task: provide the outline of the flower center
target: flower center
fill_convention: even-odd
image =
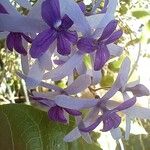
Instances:
[[[59,20],[54,24],[54,28],[56,29],[60,28],[58,27],[63,23],[61,22],[63,21]]]

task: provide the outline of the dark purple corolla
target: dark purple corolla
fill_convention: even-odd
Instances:
[[[57,52],[62,55],[66,55],[70,54],[71,50],[71,47],[72,43],[76,43],[77,39],[78,39],[77,32],[75,31],[70,31],[69,28],[73,25],[73,21],[66,15],[65,14],[62,18],[60,12],[59,0],[45,0],[42,4],[42,17],[44,21],[48,24],[49,28],[45,30],[41,33],[39,33],[33,42],[30,51],[31,57],[36,58],[38,58],[46,52],[51,44],[57,39]]]
[[[18,53],[25,55],[27,55],[27,52],[23,46],[22,42],[22,38],[24,38],[28,43],[32,43],[32,39],[28,36],[23,33],[17,32],[10,32],[7,37],[6,42],[7,48],[11,51],[13,51],[14,48]],[[0,4],[0,13],[7,14],[8,14],[7,10],[4,8],[2,4]]]
[[[52,100],[40,97],[32,97],[32,99],[44,106],[48,107],[49,111],[48,109],[48,115],[49,119],[54,120],[52,121],[57,121],[63,123],[67,123],[68,120],[66,119],[68,119],[65,114],[66,113],[67,113],[73,116],[80,116],[82,113],[79,111],[71,109],[64,108],[57,105],[56,104],[54,100]]]
[[[85,53],[91,53],[95,51],[96,51],[95,55],[94,66],[94,70],[98,71],[99,70],[103,67],[106,62],[110,59],[110,55],[109,51],[107,47],[107,45],[112,43],[114,42],[121,37],[122,33],[122,31],[121,30],[115,31],[117,26],[117,22],[116,20],[112,20],[104,29],[101,36],[98,40],[88,37],[82,38],[78,41],[77,45],[80,51],[84,52]]]
[[[116,128],[120,125],[121,121],[121,117],[116,113],[123,110],[125,110],[131,107],[135,104],[136,100],[136,97],[134,97],[132,98],[128,100],[127,100],[118,106],[111,110],[106,107],[106,101],[100,100],[97,104],[95,109],[99,109],[102,114],[103,115],[98,116],[95,122],[93,123],[89,126],[85,128],[84,126],[84,128],[80,127],[78,128],[83,132],[89,132],[93,130],[102,122],[103,122],[103,129],[100,131],[106,132],[112,129]]]

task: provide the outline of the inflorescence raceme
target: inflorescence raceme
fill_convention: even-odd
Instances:
[[[92,142],[89,133],[102,123],[104,125],[100,130],[104,132],[115,130],[119,130],[119,126],[121,122],[121,117],[118,112],[122,112],[129,115],[134,116],[131,112],[135,109],[135,104],[138,97],[149,95],[149,90],[143,85],[139,83],[127,83],[130,70],[130,60],[127,56],[123,62],[118,73],[118,75],[114,83],[105,94],[90,98],[83,98],[81,93],[92,86],[99,85],[101,78],[101,71],[106,66],[108,61],[113,58],[118,57],[122,54],[123,48],[117,45],[116,42],[122,35],[122,30],[117,28],[118,21],[114,19],[114,15],[117,4],[117,0],[105,0],[104,6],[101,10],[97,11],[100,1],[94,4],[90,12],[86,12],[86,7],[83,2],[77,3],[73,0],[47,0],[39,1],[32,6],[28,1],[19,4],[29,10],[29,13],[25,16],[21,14],[11,5],[9,1],[1,0],[0,5],[0,31],[1,37],[6,39],[6,45],[9,51],[13,51],[14,50],[21,55],[22,71],[17,73],[21,78],[25,80],[28,90],[37,88],[38,87],[43,87],[49,90],[45,93],[33,91],[29,96],[31,100],[46,108],[49,119],[55,121],[66,124],[69,124],[69,115],[75,117],[76,121],[76,128],[64,137],[65,142],[70,142],[82,136],[87,142]],[[113,96],[119,92],[123,95],[123,102],[121,103],[115,102]],[[66,88],[61,88],[55,84],[58,81],[64,80],[65,77],[67,86]],[[88,55],[91,60],[91,68],[87,67],[84,62],[84,57]],[[88,113],[85,115],[81,114],[83,109],[89,109]],[[132,96],[128,96],[128,92],[130,92]]]

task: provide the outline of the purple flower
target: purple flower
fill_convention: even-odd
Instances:
[[[125,91],[126,92],[128,92],[129,91],[133,93],[133,95],[137,97],[148,96],[150,95],[149,89],[146,88],[148,87],[146,87],[142,84],[137,84],[133,86],[128,86],[133,83],[130,83],[126,86]]]
[[[23,46],[22,42],[22,38],[24,38],[27,42],[32,43],[32,39],[28,36],[23,33],[15,32],[10,32],[7,37],[6,42],[7,48],[11,51],[13,51],[13,47],[18,53],[25,55],[27,55],[27,52]]]
[[[103,122],[103,129],[101,131],[105,132],[111,130],[112,128],[116,128],[120,125],[121,121],[121,117],[117,114],[117,112],[127,109],[131,107],[135,104],[136,100],[136,97],[134,97],[132,98],[128,100],[127,100],[118,106],[111,110],[109,110],[106,106],[106,101],[100,100],[99,101],[96,106],[97,108],[95,109],[100,109],[100,110],[102,114],[103,115],[98,116],[95,122],[93,123],[89,126],[85,128],[80,127],[79,129],[83,132],[89,132],[93,130],[102,122]]]
[[[57,52],[62,55],[66,55],[70,54],[71,50],[71,45],[72,43],[76,43],[78,37],[76,31],[72,31],[68,30],[73,24],[73,21],[66,15],[65,14],[62,18],[60,12],[59,0],[45,0],[42,4],[42,17],[44,21],[48,24],[49,28],[38,34],[38,35],[33,42],[30,51],[30,53],[33,58],[39,58],[42,54],[46,52],[51,44],[57,39]]]
[[[6,42],[7,48],[11,51],[13,51],[14,48],[18,53],[25,55],[27,55],[27,52],[23,46],[22,41],[22,36],[27,42],[32,43],[32,39],[28,36],[23,33],[17,32],[10,32],[7,37]],[[0,4],[0,13],[4,14],[8,14],[7,10],[4,8],[2,4]]]
[[[122,33],[122,31],[121,30],[115,31],[115,30],[117,26],[117,22],[116,20],[112,20],[104,29],[102,33],[102,34],[98,40],[96,40],[92,38],[88,37],[82,38],[78,41],[77,45],[79,49],[80,50],[85,53],[91,53],[95,51],[96,49],[94,64],[94,70],[100,70],[104,65],[110,58],[110,54],[108,49],[107,46],[107,45],[112,43],[114,42],[121,37]]]
[[[80,116],[82,113],[79,111],[71,109],[67,109],[67,108],[60,107],[57,105],[56,104],[54,100],[52,100],[40,97],[34,97],[33,95],[32,99],[36,101],[42,105],[48,107],[49,111],[48,109],[48,115],[49,119],[54,120],[52,121],[57,121],[63,123],[67,123],[67,119],[65,115],[65,113],[67,113],[73,116]]]

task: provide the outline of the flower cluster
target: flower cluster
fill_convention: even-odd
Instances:
[[[107,66],[107,62],[114,57],[119,57],[122,53],[123,49],[115,43],[122,35],[122,30],[117,28],[118,21],[114,19],[114,14],[117,4],[117,0],[105,0],[104,6],[101,10],[97,11],[100,1],[93,3],[93,7],[90,12],[87,12],[86,7],[83,2],[78,3],[73,0],[39,0],[32,6],[27,0],[17,2],[19,4],[29,10],[28,14],[24,16],[17,11],[9,1],[1,0],[0,5],[0,38],[6,39],[6,46],[11,52],[13,49],[21,55],[22,72],[18,72],[18,76],[25,80],[28,90],[38,87],[43,87],[49,90],[45,93],[33,91],[30,96],[30,99],[47,109],[49,119],[55,121],[66,124],[69,124],[69,114],[76,118],[76,128],[72,130],[69,134],[65,136],[64,140],[70,142],[82,136],[87,142],[91,142],[90,134],[89,133],[102,123],[104,125],[101,129],[102,132],[117,130],[121,122],[121,117],[118,112],[123,112],[127,114],[129,110],[133,108],[137,97],[145,96],[149,96],[149,90],[144,85],[137,83],[135,84],[131,83],[127,84],[128,80],[128,75],[130,71],[130,59],[126,57],[121,66],[117,77],[111,88],[101,97],[101,93],[92,98],[83,98],[78,94],[81,93],[91,86],[99,85],[101,78],[101,72],[104,67]],[[123,97],[123,102],[119,104],[113,100],[113,96],[118,92],[122,93]],[[54,84],[62,79],[66,79],[66,88],[61,88]],[[91,59],[91,68],[86,67],[84,61],[84,56],[88,55]],[[82,114],[82,110],[87,109],[90,111],[85,115]],[[128,92],[132,93],[132,96],[128,96]]]

